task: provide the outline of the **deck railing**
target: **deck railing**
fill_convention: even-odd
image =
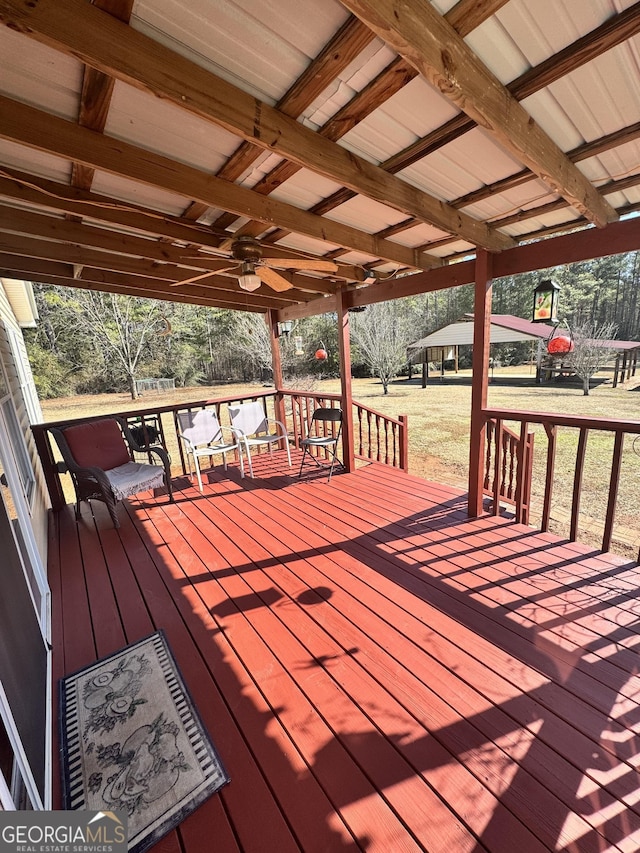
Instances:
[[[526,458],[529,426],[537,424],[542,426],[546,435],[547,443],[540,527],[543,532],[549,529],[551,518],[554,483],[556,476],[556,453],[560,428],[572,430],[577,437],[577,443],[570,504],[569,539],[574,542],[578,537],[581,503],[585,487],[585,474],[587,443],[590,433],[608,433],[613,435],[613,444],[609,466],[608,491],[603,501],[591,494],[589,510],[590,515],[597,514],[598,505],[605,509],[598,520],[602,521],[601,550],[610,550],[613,536],[621,477],[623,453],[625,438],[629,436],[640,436],[640,421],[620,420],[609,418],[597,418],[525,411],[487,409],[482,412],[486,425],[494,423],[504,436],[504,421],[520,423],[520,436],[513,434],[517,440],[516,463],[526,473],[528,465],[523,462]],[[518,482],[514,493],[516,517],[520,520],[529,512],[526,477]],[[499,452],[494,459],[494,471],[508,462],[498,461]],[[605,463],[600,451],[597,457],[598,465]]]
[[[360,403],[354,401],[354,453],[356,458],[365,461],[374,461],[408,471],[408,447],[407,416],[401,415],[397,418],[390,417]],[[293,424],[290,433],[296,436],[302,435],[302,424],[309,421],[313,411],[318,405],[335,407],[340,405],[340,395],[300,391],[285,391],[283,395],[291,400]]]
[[[524,524],[529,524],[532,474],[534,434],[523,429],[520,436],[504,425],[501,419],[492,419],[487,422],[485,467],[483,485],[484,494],[491,497],[493,514],[499,516],[501,503],[505,503],[515,508],[516,520]]]
[[[125,419],[131,427],[139,430],[138,434],[144,443],[161,442],[184,475],[187,470],[182,444],[178,439],[178,412],[208,408],[214,409],[222,423],[228,422],[224,411],[229,404],[261,400],[268,418],[284,421],[290,441],[297,448],[305,434],[313,410],[319,406],[336,407],[340,405],[340,395],[306,391],[286,390],[280,393],[270,390],[244,395],[237,395],[165,405],[148,406],[138,409],[114,413]],[[354,401],[355,457],[362,460],[378,462],[408,471],[407,417],[391,418]],[[49,491],[53,509],[59,509],[67,503],[61,480],[57,454],[49,432],[50,428],[94,420],[96,416],[34,425],[32,429]]]

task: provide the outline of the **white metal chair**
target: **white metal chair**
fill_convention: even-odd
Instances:
[[[267,445],[271,454],[273,444],[284,441],[289,467],[292,466],[288,436],[285,424],[277,420],[270,420],[266,415],[262,403],[257,401],[228,406],[231,426],[241,434],[246,452],[251,477],[254,477],[250,449],[252,447]],[[275,431],[271,430],[275,427]]]
[[[185,446],[189,468],[189,477],[192,477],[191,464],[191,458],[193,458],[199,489],[203,493],[203,486],[199,461],[199,457],[210,457],[215,454],[222,454],[225,472],[227,468],[226,453],[238,451],[241,476],[244,477],[244,464],[240,444],[242,437],[237,430],[221,425],[215,412],[206,409],[195,412],[191,411],[177,413],[179,428],[178,436]],[[233,441],[225,441],[223,437],[223,430],[232,433]]]
[[[313,412],[310,424],[308,426],[307,437],[301,440],[300,447],[304,450],[298,477],[302,475],[303,465],[308,454],[318,467],[323,467],[315,455],[311,452],[312,448],[324,448],[331,459],[328,482],[330,481],[336,461],[344,468],[344,464],[337,456],[337,448],[341,433],[343,420],[342,411],[338,408],[328,408],[320,407]],[[327,424],[331,424],[331,431],[327,431]],[[317,435],[312,434],[315,429],[320,430]],[[334,424],[338,424],[338,429],[334,430]]]

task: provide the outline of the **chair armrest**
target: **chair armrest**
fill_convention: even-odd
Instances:
[[[149,453],[157,455],[162,463],[166,470],[170,470],[170,466],[171,462],[170,457],[168,453],[165,448],[159,445],[150,445],[143,448],[142,452]]]
[[[246,436],[243,431],[237,428],[231,426],[221,425],[220,426],[221,430],[225,430],[232,433],[235,437],[237,439],[246,441]]]
[[[276,424],[281,427],[283,433],[283,437],[289,437],[289,434],[286,425],[281,421],[273,419],[268,419],[267,422],[269,424]]]
[[[83,467],[74,465],[69,468],[69,473],[73,475],[80,481],[85,481],[89,479],[93,480],[99,485],[101,489],[111,493],[111,485],[107,476],[104,470],[95,466]]]

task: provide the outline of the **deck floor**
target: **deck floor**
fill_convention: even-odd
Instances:
[[[280,454],[258,458],[255,481],[214,470],[202,496],[184,479],[177,482],[177,503],[131,501],[120,506],[121,529],[114,530],[101,504],[76,524],[70,508],[52,518],[49,576],[53,593],[54,677],[60,677],[162,627],[205,724],[231,776],[231,782],[153,848],[154,853],[333,851],[431,851],[435,853],[566,851],[637,851],[640,847],[639,569],[636,564],[497,518],[467,519],[463,493],[374,464],[352,473],[295,480]]]

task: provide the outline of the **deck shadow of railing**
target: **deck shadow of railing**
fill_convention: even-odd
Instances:
[[[352,598],[350,630],[326,636],[335,653],[322,659],[310,647],[299,666],[318,665],[343,688],[340,655],[362,668],[363,677],[388,679],[388,666],[404,666],[403,678],[396,681],[394,699],[429,732],[409,740],[406,731],[390,721],[384,738],[394,752],[370,733],[337,732],[315,753],[307,776],[296,773],[281,755],[276,760],[284,777],[310,791],[312,774],[325,772],[329,758],[349,752],[365,763],[374,750],[399,759],[386,763],[383,778],[389,791],[410,772],[443,782],[460,776],[462,766],[471,768],[464,780],[470,793],[486,776],[496,804],[483,827],[473,829],[482,845],[516,832],[514,820],[531,825],[531,813],[525,794],[533,789],[541,798],[540,825],[533,828],[550,848],[580,851],[600,850],[604,835],[612,844],[640,831],[640,818],[635,798],[640,784],[632,760],[640,749],[634,729],[638,725],[637,698],[627,685],[635,671],[635,651],[623,645],[638,633],[637,619],[624,626],[611,622],[604,637],[611,649],[602,649],[601,635],[566,651],[558,628],[576,623],[575,609],[545,637],[546,623],[536,625],[533,612],[526,614],[528,625],[513,621],[513,614],[533,604],[531,596],[508,589],[517,579],[505,571],[502,578],[493,576],[491,589],[510,592],[511,606],[477,598],[478,587],[461,584],[461,570],[441,548],[457,542],[459,555],[470,560],[484,546],[481,569],[547,554],[554,570],[597,558],[592,552],[580,555],[552,536],[542,537],[523,527],[493,518],[470,521],[460,512],[459,496],[405,515],[401,501],[390,507],[370,504],[363,514],[361,497],[352,526],[344,521],[331,528],[330,502],[355,500],[353,494],[337,480],[331,490],[306,487],[304,507],[294,489],[266,493],[257,488],[229,495],[228,503],[199,501],[187,507],[191,517],[200,519],[199,535],[214,535],[216,521],[236,524],[242,544],[225,558],[229,572],[241,578],[252,591],[252,618],[263,609],[283,620],[287,614],[252,576],[259,567],[284,594],[290,572],[305,587],[346,588],[339,575],[348,576]],[[378,644],[375,657],[359,653],[361,598],[367,602],[369,616],[382,631],[389,617],[404,622],[406,665]],[[180,599],[185,586],[183,567],[174,565],[178,580],[166,578],[165,555],[129,506],[134,525],[140,530],[171,594]],[[454,722],[432,679],[436,666],[440,678],[451,680],[469,711]],[[266,534],[264,518],[269,521],[269,534],[283,545],[269,559],[249,558],[240,530],[255,543]],[[285,530],[275,531],[273,518],[279,514],[304,522],[306,549],[290,544]],[[514,697],[512,683],[483,660],[481,653],[504,666],[504,655],[516,662],[520,691]],[[189,586],[214,579],[216,569],[200,562],[201,570],[189,567]],[[321,619],[312,608],[304,608],[318,631],[327,631],[331,624],[325,612],[335,602],[325,598]],[[268,752],[274,748],[264,730],[272,720],[247,702],[246,713],[260,723]],[[498,547],[520,545],[512,557],[491,553],[491,532],[500,532]],[[458,805],[462,822],[471,820],[472,794]],[[636,700],[623,717],[614,717],[617,703]],[[624,797],[630,804],[626,813],[616,812],[616,797]],[[581,793],[585,775],[593,782],[593,794]],[[451,624],[458,623],[462,634],[454,643]],[[158,512],[170,519],[175,510],[158,507]],[[194,602],[180,602],[186,617]],[[244,610],[231,604],[229,613],[242,615]],[[545,786],[558,790],[558,797],[550,798]],[[568,737],[572,748],[555,749]],[[323,523],[310,530],[309,518]],[[473,560],[466,572],[474,578]],[[610,774],[603,784],[597,776]]]
[[[529,621],[534,620],[533,603],[527,596],[499,610],[469,601],[479,593],[472,584],[466,592],[450,588],[451,577],[424,576],[424,567],[430,563],[414,553],[415,564],[409,568],[406,564],[406,550],[402,557],[385,553],[385,569],[372,557],[369,536],[361,540],[355,539],[343,546],[343,551],[370,565],[409,591],[457,620],[491,644],[500,646],[505,628],[510,634],[503,651],[518,658],[528,667],[532,667],[551,681],[531,689],[524,689],[522,696],[500,702],[491,711],[465,718],[460,725],[480,725],[484,731],[493,729],[492,742],[522,726],[531,729],[531,720],[526,713],[538,707],[536,730],[507,788],[500,795],[501,802],[513,809],[521,785],[526,788],[549,760],[549,745],[553,743],[559,725],[564,724],[565,735],[580,743],[581,749],[574,752],[571,763],[562,762],[562,788],[565,799],[563,812],[547,815],[548,827],[556,835],[544,840],[562,844],[562,829],[571,814],[587,815],[591,811],[596,835],[605,828],[608,839],[613,842],[625,839],[630,830],[638,831],[640,817],[636,811],[624,818],[619,814],[604,819],[605,827],[597,825],[613,797],[594,803],[579,794],[584,777],[618,768],[626,798],[640,794],[640,779],[631,761],[640,749],[640,737],[632,731],[640,721],[640,708],[629,714],[622,725],[611,716],[620,699],[637,700],[628,686],[632,676],[639,671],[634,652],[618,646],[638,634],[640,619],[629,626],[611,626],[607,634],[570,651],[560,644],[560,630],[585,617],[585,608],[542,624],[515,628],[511,618],[517,614]],[[455,725],[452,732],[441,729],[432,732],[433,736],[451,744],[456,742]],[[597,839],[582,836],[576,850],[600,849]],[[514,579],[506,575],[501,581],[494,578],[492,589],[508,587],[511,598]],[[601,612],[612,606],[608,600],[591,604],[590,614]],[[397,534],[377,530],[375,549],[380,547],[380,538],[392,541]],[[480,839],[489,839],[495,829],[493,817]],[[564,699],[573,705],[572,713],[562,716],[567,710],[557,704]],[[606,657],[600,657],[603,643],[616,650]],[[512,721],[506,728],[494,728],[498,718]],[[585,688],[597,690],[599,696],[585,695]],[[575,709],[581,712],[579,727],[575,722]],[[591,751],[585,748],[584,738],[593,743]],[[456,568],[454,575],[459,584],[460,573]],[[578,753],[585,764],[576,763]],[[624,737],[622,749],[617,741]],[[513,643],[513,634],[521,641]]]
[[[636,618],[627,626],[605,621],[588,641],[567,650],[561,629],[573,626],[585,615],[585,607],[568,609],[563,618],[549,625],[551,636],[545,636],[546,622],[524,626],[513,620],[519,608],[531,609],[531,597],[509,592],[516,602],[498,607],[476,600],[474,587],[463,590],[450,586],[450,577],[427,575],[424,570],[431,560],[444,562],[442,554],[428,555],[429,541],[414,541],[431,530],[423,513],[404,517],[401,523],[383,524],[345,539],[342,530],[333,542],[295,554],[294,561],[330,557],[339,569],[349,572],[353,583],[363,584],[362,564],[389,583],[382,594],[378,582],[370,586],[370,594],[382,595],[399,610],[398,618],[414,619],[415,599],[420,599],[448,619],[452,618],[471,632],[476,642],[520,659],[529,680],[539,681],[528,688],[526,679],[520,696],[499,701],[489,693],[485,697],[494,707],[462,719],[458,725],[432,729],[430,735],[453,748],[461,739],[459,731],[468,726],[492,735],[478,738],[490,750],[496,749],[516,773],[498,799],[510,809],[517,807],[522,791],[536,782],[559,789],[559,801],[544,820],[545,841],[554,849],[567,840],[565,823],[589,820],[579,831],[577,846],[570,843],[562,849],[599,850],[604,835],[614,843],[640,831],[640,814],[632,799],[640,790],[640,778],[631,760],[640,748],[640,742],[633,730],[640,721],[636,695],[629,682],[638,669],[635,649],[624,646],[639,634],[640,624]],[[547,553],[546,567],[561,570],[597,559],[596,552],[563,553],[564,541],[548,536],[546,544],[533,546],[540,537],[518,525],[510,525],[525,544],[513,559]],[[478,550],[476,538],[501,523],[491,518],[480,523],[452,519],[456,541],[469,537],[468,555]],[[494,741],[511,736],[515,730],[527,730],[527,748],[517,764]],[[398,555],[385,546],[410,536],[414,545],[413,563],[407,564],[407,549]],[[478,662],[469,650],[459,649],[469,667],[484,667],[484,677],[508,683]],[[488,839],[500,828],[503,815],[491,820],[479,840]],[[517,578],[505,573],[502,580],[494,577],[492,589],[509,589]],[[593,601],[588,613],[605,613],[612,603],[605,599]],[[618,703],[633,701],[636,709],[616,718],[614,711]],[[631,803],[629,813],[616,812],[615,799],[622,797]],[[586,776],[592,778],[594,793],[584,796],[580,786]],[[444,649],[450,642],[443,622],[437,644]],[[436,631],[431,624],[415,621],[416,634],[420,638],[426,628]],[[559,749],[559,732],[571,740],[571,750]],[[630,561],[613,569],[617,575],[636,568]],[[507,559],[497,555],[481,564],[489,567]],[[598,787],[598,774],[607,771],[611,780]],[[579,589],[591,581],[578,579],[570,588]],[[398,604],[398,588],[405,592],[404,604]],[[442,508],[432,507],[428,512],[436,515]],[[461,567],[454,565],[454,574],[458,579]]]

